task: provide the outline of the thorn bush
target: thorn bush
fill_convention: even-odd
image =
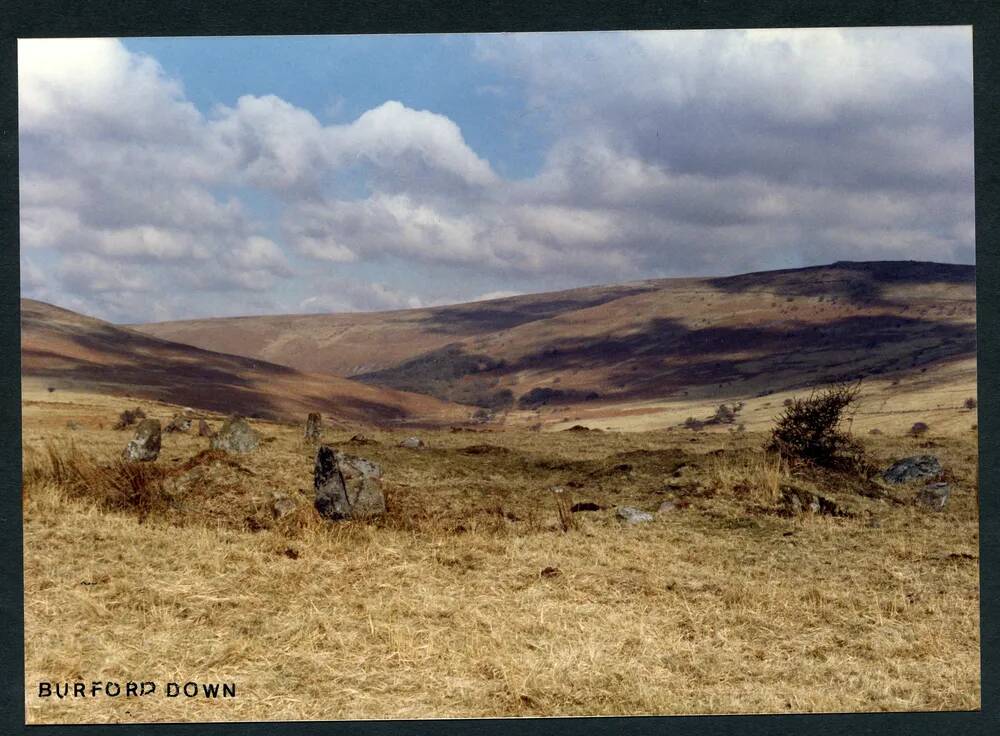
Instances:
[[[810,462],[817,465],[829,467],[847,465],[856,468],[863,460],[863,449],[848,433],[840,431],[840,425],[848,409],[856,400],[860,391],[860,382],[852,384],[839,384],[829,388],[814,392],[804,399],[794,398],[778,418],[773,429],[768,449],[779,453],[785,458]]]

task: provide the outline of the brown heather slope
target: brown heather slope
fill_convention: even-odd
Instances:
[[[310,374],[257,359],[224,354],[163,340],[34,300],[21,299],[21,343],[22,381],[37,388],[36,384],[57,388],[164,401],[221,413],[233,412],[270,419],[300,419],[308,411],[319,411],[336,420],[367,423],[434,423],[460,420],[469,414],[466,409],[426,396],[386,389],[324,374]]]
[[[663,279],[524,296],[437,308],[378,313],[211,319],[136,326],[144,333],[203,347],[232,351],[307,370],[316,370],[468,404],[501,406],[505,390],[532,412],[544,406],[607,416],[654,401],[673,402],[743,400],[802,390],[831,381],[860,378],[894,387],[901,383],[919,391],[953,385],[957,393],[975,391],[975,275],[973,266],[898,261],[839,264],[720,278]]]

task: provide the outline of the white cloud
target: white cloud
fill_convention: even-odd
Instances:
[[[493,35],[478,39],[476,59],[501,80],[469,91],[483,100],[525,104],[551,141],[538,173],[516,181],[501,178],[449,117],[389,99],[350,121],[326,125],[310,112],[273,95],[243,96],[204,115],[185,97],[183,86],[155,61],[109,39],[19,41],[22,249],[38,259],[22,261],[22,285],[102,316],[145,318],[280,308],[336,311],[429,305],[454,289],[423,274],[473,273],[486,298],[557,275],[564,285],[739,270],[851,258],[968,258],[973,252],[971,32],[961,29],[844,29]],[[411,264],[410,287],[350,278],[341,272],[389,261]],[[240,199],[250,189],[274,204],[277,222],[266,222]],[[315,270],[337,273],[331,290],[314,288]]]
[[[409,162],[422,164],[421,173],[428,171],[451,175],[464,184],[475,186],[488,186],[498,181],[488,162],[479,157],[468,147],[457,125],[445,116],[427,111],[413,110],[394,100],[390,100],[375,108],[366,112],[350,125],[331,127],[327,132],[327,152],[332,162],[342,165],[361,159],[383,169],[388,169],[399,175],[399,165]]]
[[[512,290],[499,290],[484,293],[477,296],[470,300],[474,302],[495,300],[523,295],[523,292]]]
[[[323,290],[302,300],[298,306],[301,311],[309,313],[328,313],[390,310],[416,308],[426,305],[418,296],[395,290],[382,283],[343,279],[332,279],[323,284]]]

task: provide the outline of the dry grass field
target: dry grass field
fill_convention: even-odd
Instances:
[[[110,429],[120,410],[140,404],[149,416],[166,420],[179,409],[167,403],[45,388],[28,382],[23,401],[25,573],[26,711],[30,723],[330,719],[623,714],[736,713],[974,709],[980,706],[976,412],[963,411],[959,397],[941,401],[929,433],[917,440],[904,434],[919,410],[875,435],[855,432],[879,467],[906,455],[932,453],[940,458],[953,495],[941,513],[913,504],[915,486],[895,486],[876,499],[858,479],[781,465],[763,452],[769,416],[781,412],[777,396],[744,431],[665,429],[642,431],[562,431],[555,420],[537,432],[513,423],[497,431],[391,430],[343,424],[325,430],[324,441],[383,464],[388,515],[371,523],[322,521],[311,507],[314,448],[302,441],[302,426],[254,419],[265,441],[250,455],[206,454],[207,438],[165,433],[160,457],[137,479],[115,462],[131,433]],[[237,698],[38,698],[37,681],[235,681]],[[777,495],[783,482],[818,491],[837,502],[844,515],[786,515]],[[603,508],[572,514],[573,529],[562,529],[552,487]],[[616,505],[654,511],[667,499],[676,505],[645,525],[623,526],[615,517]],[[276,490],[295,497],[299,510],[276,522],[268,508]],[[398,441],[415,432],[428,443],[425,449],[401,449]],[[368,436],[367,444],[349,441],[359,431]],[[878,410],[863,399],[858,414]],[[215,428],[222,415],[205,414]]]

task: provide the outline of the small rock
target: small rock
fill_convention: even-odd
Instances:
[[[616,514],[617,518],[627,524],[632,525],[649,522],[654,520],[653,515],[647,512],[642,511],[633,507],[623,506],[617,509]]]
[[[216,435],[212,437],[210,445],[212,449],[218,449],[233,453],[249,453],[256,449],[260,443],[259,436],[242,417],[234,415],[226,419],[226,420]]]
[[[178,432],[187,432],[190,430],[192,423],[192,418],[181,414],[175,414],[171,419],[169,423],[165,426],[164,431],[169,433]]]
[[[673,511],[678,508],[677,504],[671,501],[663,501],[659,506],[656,513],[665,513]]]
[[[348,442],[351,444],[362,445],[377,444],[377,441],[370,438],[363,434],[354,434]]]
[[[883,474],[883,478],[887,482],[897,484],[919,479],[936,477],[942,470],[939,460],[933,455],[906,457],[890,466]]]
[[[411,436],[399,443],[399,446],[410,449],[418,449],[426,446],[422,439],[417,437]]]
[[[79,430],[81,425],[74,421],[68,421],[66,424],[66,428],[70,430]]]
[[[321,414],[314,412],[308,414],[305,426],[304,435],[304,439],[309,442],[315,442],[320,440],[322,429],[322,421]]]
[[[798,495],[792,494],[783,497],[784,504],[789,512],[793,515],[797,515],[802,513],[803,505]]]
[[[281,519],[295,512],[298,506],[294,500],[286,494],[274,493],[272,499],[271,508],[272,514],[275,519]]]
[[[204,418],[200,418],[198,426],[198,436],[207,437],[215,437],[215,432],[211,428]]]
[[[781,500],[782,505],[789,514],[794,516],[806,511],[812,514],[820,514],[832,516],[849,516],[850,514],[839,507],[835,501],[807,490],[791,485],[782,485],[781,490],[782,496]]]
[[[134,437],[123,450],[123,459],[132,462],[139,461],[143,462],[156,460],[161,447],[161,429],[160,422],[155,419],[144,419],[138,426]]]
[[[919,503],[928,508],[937,511],[942,511],[950,496],[950,484],[942,482],[930,483],[917,493],[916,499]]]
[[[315,507],[321,516],[332,520],[366,518],[383,514],[386,510],[385,501],[381,486],[381,467],[365,459],[346,455],[324,444],[317,451],[314,470]]]

